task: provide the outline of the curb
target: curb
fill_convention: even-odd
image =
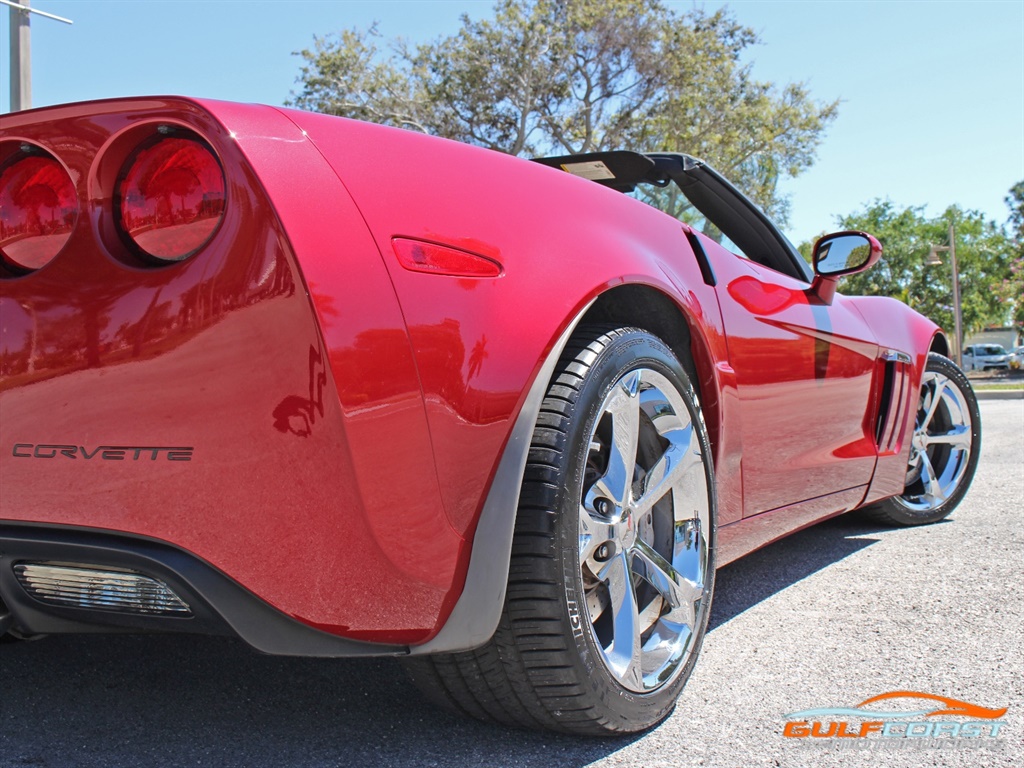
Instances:
[[[1013,400],[1024,399],[1024,389],[1014,389],[1012,390],[975,390],[975,394],[978,400]]]

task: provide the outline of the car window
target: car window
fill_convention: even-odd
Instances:
[[[635,190],[626,194],[670,215],[700,232],[739,257],[746,259],[751,258],[690,202],[676,184],[658,185],[644,183],[637,186]]]
[[[700,223],[699,229],[733,252],[762,266],[809,283],[813,276],[809,266],[787,239],[758,207],[723,177],[704,163],[687,155],[649,155],[664,170],[666,190],[677,187],[676,198],[669,193],[669,201],[683,199],[686,203],[678,203],[675,212],[659,201],[659,207],[677,218],[701,214],[701,218],[693,223]],[[637,184],[643,195],[645,190],[660,189],[658,181]],[[656,194],[646,191],[648,198]]]

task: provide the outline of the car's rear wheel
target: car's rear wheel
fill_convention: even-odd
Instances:
[[[668,716],[694,665],[707,624],[714,581],[715,500],[710,445],[695,394],[680,363],[663,341],[636,328],[610,329],[586,327],[578,331],[556,368],[533,434],[516,523],[507,594],[498,630],[488,644],[474,651],[409,660],[412,679],[436,701],[486,721],[594,735],[640,731]]]
[[[962,500],[970,485],[976,469],[981,446],[981,420],[976,397],[966,375],[950,360],[935,353],[930,353],[922,380],[904,492],[900,495],[883,501],[865,510],[873,517],[888,524],[904,526],[932,523],[946,518]]]

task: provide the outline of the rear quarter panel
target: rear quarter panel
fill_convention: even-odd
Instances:
[[[712,287],[705,285],[680,223],[653,208],[570,174],[494,152],[395,129],[301,112],[287,111],[334,167],[366,219],[400,298],[423,388],[444,506],[454,530],[468,534],[482,503],[488,483],[523,397],[550,348],[572,318],[603,292],[626,283],[646,284],[673,298],[692,326],[703,378],[719,386],[713,362],[726,358],[720,314]],[[390,241],[397,235],[456,246],[492,259],[503,265],[503,275],[492,279],[464,279],[410,272],[400,267]]]

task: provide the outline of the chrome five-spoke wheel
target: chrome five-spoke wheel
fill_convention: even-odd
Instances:
[[[936,371],[928,370],[924,375],[910,454],[904,503],[916,510],[932,510],[947,500],[960,484],[967,469],[972,447],[972,417],[965,393],[946,376]]]
[[[699,433],[679,389],[665,375],[649,368],[640,368],[621,375],[605,397],[589,441],[583,490],[579,511],[579,565],[587,622],[604,663],[619,685],[636,692],[655,690],[673,679],[687,658],[703,608],[709,553],[706,531],[709,527],[708,495]]]

